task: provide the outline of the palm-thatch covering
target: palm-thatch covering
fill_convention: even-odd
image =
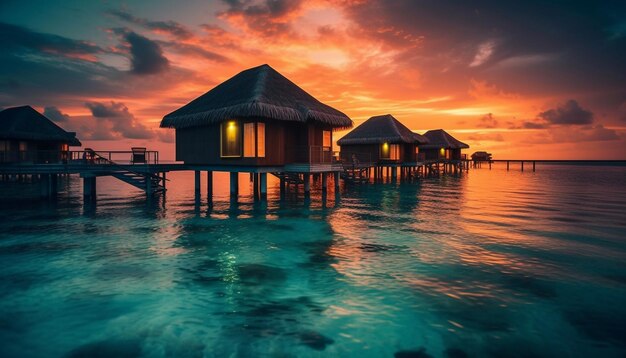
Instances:
[[[413,132],[405,126],[390,114],[373,116],[340,139],[337,143],[340,145],[353,145],[391,143],[423,144],[428,143],[428,139],[423,136]]]
[[[470,146],[462,142],[461,142],[446,132],[442,129],[435,130],[430,130],[423,135],[429,140],[429,143],[424,145],[420,145],[420,149],[437,149],[441,148],[454,149],[465,149]]]
[[[67,132],[48,119],[30,106],[22,106],[16,107],[8,108],[0,112],[0,139],[28,140],[37,141],[62,142],[72,146],[81,146],[80,142],[76,137],[76,133],[72,132]]]
[[[222,122],[229,119],[257,117],[272,120],[303,122],[316,122],[340,128],[350,128],[353,124],[351,119],[341,112],[320,102],[267,64],[243,71],[177,110],[165,116],[161,123],[161,127],[185,128]]]

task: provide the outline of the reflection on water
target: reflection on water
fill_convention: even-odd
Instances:
[[[0,218],[0,357],[56,356],[377,356],[399,357],[534,356],[623,356],[626,351],[626,247],[626,167],[574,167],[545,165],[535,173],[507,172],[501,168],[474,170],[460,177],[433,178],[410,184],[376,184],[347,187],[340,198],[331,193],[322,201],[319,186],[315,186],[311,200],[305,200],[302,192],[291,191],[286,201],[279,201],[276,181],[270,181],[268,203],[254,203],[245,174],[240,177],[241,198],[235,205],[229,201],[226,175],[216,177],[215,204],[208,207],[205,196],[199,207],[193,201],[193,173],[170,173],[167,196],[147,202],[142,192],[110,178],[99,178],[97,206],[84,210],[78,177],[60,183],[65,187],[56,203],[14,198],[15,193],[38,189],[3,182]]]

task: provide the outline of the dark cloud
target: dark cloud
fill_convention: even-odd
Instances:
[[[154,137],[155,133],[135,119],[135,117],[123,103],[112,101],[108,103],[96,102],[86,102],[85,106],[91,110],[93,117],[101,124],[110,125],[109,134],[117,134],[123,137],[131,139],[149,139]]]
[[[18,49],[23,51],[47,53],[72,58],[76,57],[95,60],[94,55],[104,53],[102,48],[90,42],[75,40],[60,36],[51,34],[36,32],[20,26],[4,23],[0,23],[0,46],[3,52],[13,52]]]
[[[535,122],[526,121],[522,123],[522,128],[527,129],[543,129],[548,128],[548,125],[544,123],[541,123]]]
[[[126,22],[137,25],[157,33],[162,33],[170,35],[179,39],[188,39],[193,37],[193,33],[185,26],[175,21],[154,21],[143,18],[137,17],[126,11],[120,10],[109,10],[108,13]]]
[[[500,142],[504,141],[504,137],[499,133],[476,133],[478,134],[471,135],[467,138],[474,141],[495,141]]]
[[[491,112],[483,116],[479,119],[478,126],[482,128],[494,128],[498,127],[498,122]]]
[[[550,124],[561,125],[583,125],[590,124],[594,121],[594,117],[591,111],[581,108],[577,101],[573,100],[569,100],[564,104],[554,109],[550,109],[539,114],[538,118],[545,121]]]
[[[193,56],[218,62],[225,63],[231,62],[230,59],[217,53],[207,50],[199,46],[184,43],[176,42],[171,42],[159,41],[158,43],[169,50],[175,51],[181,54]]]
[[[394,63],[420,67],[430,88],[449,89],[449,82],[441,80],[471,75],[494,84],[509,91],[522,94],[559,93],[575,91],[592,95],[598,91],[616,91],[626,95],[626,72],[622,69],[626,60],[626,36],[617,36],[610,30],[626,16],[626,3],[622,1],[600,1],[548,2],[536,0],[517,2],[490,0],[477,2],[455,1],[394,1],[375,0],[348,2],[344,11],[356,25],[354,31],[356,35],[369,37],[397,51]]]
[[[599,124],[598,125],[581,128],[569,128],[563,127],[550,129],[549,133],[552,138],[552,142],[557,143],[580,142],[609,141],[620,140],[621,138],[615,130],[607,128]]]
[[[132,115],[129,111],[127,107],[122,103],[117,103],[112,101],[108,104],[97,102],[88,102],[84,105],[91,110],[93,116],[97,118],[125,117],[132,117]]]
[[[158,43],[131,31],[125,34],[125,39],[128,43],[130,47],[131,72],[140,75],[147,75],[160,73],[166,71],[169,67],[169,60],[164,56],[161,48]]]
[[[123,72],[99,62],[97,56],[108,52],[102,48],[85,41],[75,40],[52,34],[36,32],[26,28],[14,25],[0,24],[0,75],[0,100],[9,104],[36,103],[49,103],[57,96],[88,96],[95,95],[100,96],[119,92],[121,87],[118,82],[125,76]]]
[[[53,106],[48,106],[44,108],[44,110],[43,115],[55,122],[65,122],[69,121],[70,116],[61,112],[57,107]]]
[[[258,34],[267,38],[277,40],[281,38],[295,36],[288,18],[287,17],[301,8],[303,0],[264,0],[260,1],[244,0],[240,1],[224,0],[223,2],[228,6],[225,11],[218,13],[218,16],[226,18],[233,17],[241,17],[248,28]]]

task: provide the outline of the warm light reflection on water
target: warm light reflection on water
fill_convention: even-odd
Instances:
[[[473,170],[459,177],[432,178],[409,184],[388,183],[346,187],[339,198],[331,191],[324,199],[316,182],[311,200],[304,199],[302,191],[289,193],[286,201],[279,201],[277,181],[270,177],[267,203],[253,202],[248,174],[240,174],[240,201],[230,203],[227,174],[216,174],[214,207],[208,207],[204,186],[199,207],[194,201],[193,173],[170,173],[167,196],[147,203],[143,193],[111,178],[99,178],[97,206],[82,208],[81,183],[76,177],[60,184],[65,187],[56,203],[38,202],[22,197],[37,194],[37,186],[1,183],[0,230],[0,356],[139,356],[276,356],[391,356],[400,351],[425,352],[433,356],[619,356],[626,352],[626,243],[626,168],[541,165],[536,173],[509,171],[497,165],[492,169]]]

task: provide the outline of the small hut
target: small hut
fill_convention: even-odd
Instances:
[[[469,145],[459,141],[442,129],[441,129],[427,131],[424,135],[430,142],[426,144],[420,145],[420,151],[424,154],[426,161],[456,161],[462,159],[461,150],[469,148]]]
[[[341,148],[341,158],[344,163],[363,162],[371,164],[399,163],[418,162],[418,145],[428,143],[428,139],[423,136],[413,132],[390,114],[371,117],[367,120],[340,139],[338,142]]]
[[[6,109],[0,112],[0,163],[17,163],[21,162],[36,163],[58,163],[67,160],[70,146],[82,146],[74,132],[67,132],[48,119],[30,106],[21,106]]]
[[[160,127],[176,128],[176,159],[187,164],[258,167],[263,166],[282,166],[295,163],[330,163],[332,156],[332,130],[352,127],[352,120],[341,112],[320,102],[268,65],[262,65],[241,72],[184,106],[165,116]]]

